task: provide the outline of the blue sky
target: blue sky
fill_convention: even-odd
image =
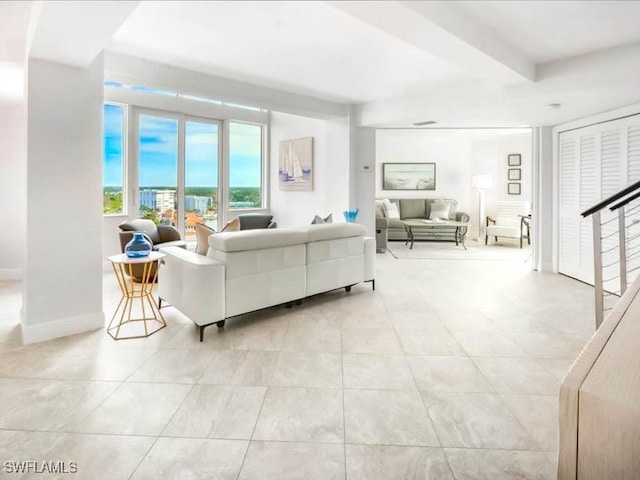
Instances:
[[[172,119],[141,115],[139,123],[140,145],[139,186],[177,186],[177,168],[178,122]],[[217,187],[218,155],[218,125],[194,122],[186,122],[186,186]],[[260,128],[252,125],[230,124],[230,187],[260,187],[260,151],[261,147]],[[122,106],[104,105],[104,186],[119,186],[122,182],[121,168],[123,112]]]

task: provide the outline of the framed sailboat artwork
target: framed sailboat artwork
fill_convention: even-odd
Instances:
[[[297,191],[313,191],[313,137],[305,137],[296,139],[281,141],[279,147],[279,180],[280,190]]]

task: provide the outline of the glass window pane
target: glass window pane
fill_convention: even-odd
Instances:
[[[103,214],[119,214],[124,213],[123,183],[124,159],[124,107],[110,104],[104,104],[103,110]]]
[[[185,144],[185,203],[184,207],[185,213],[185,240],[190,241],[195,241],[195,224],[204,223],[217,231],[217,209],[218,165],[218,125],[207,123],[187,121],[185,128],[186,133]]]
[[[178,121],[173,119],[140,114],[138,135],[139,147],[139,217],[153,220],[157,224],[177,226],[177,176],[178,150]]]
[[[261,181],[262,177],[262,128],[258,125],[231,123],[230,128],[229,155],[229,209],[249,209],[262,207]]]

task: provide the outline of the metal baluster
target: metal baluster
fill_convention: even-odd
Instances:
[[[598,329],[604,318],[603,278],[602,269],[602,237],[601,215],[600,211],[595,211],[592,216],[593,226],[594,263],[595,304],[596,324],[596,329]]]
[[[625,207],[623,206],[618,209],[619,231],[619,255],[620,261],[619,265],[620,273],[620,295],[624,294],[627,288],[627,268],[626,245],[625,211]]]

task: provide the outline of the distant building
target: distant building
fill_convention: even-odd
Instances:
[[[185,211],[196,211],[202,214],[206,214],[208,208],[210,204],[210,198],[205,196],[187,195],[185,197]]]
[[[139,204],[152,210],[163,212],[175,208],[176,192],[175,190],[167,190],[145,189],[139,191]]]

